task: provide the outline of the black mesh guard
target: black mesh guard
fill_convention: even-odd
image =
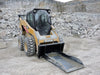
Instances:
[[[57,52],[62,53],[63,51],[64,43],[54,43],[52,44],[47,44],[39,45],[38,48],[38,57],[40,57],[44,55],[45,55],[45,53]]]

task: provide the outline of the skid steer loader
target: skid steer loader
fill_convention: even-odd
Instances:
[[[33,10],[29,12],[25,15],[18,15],[19,17],[20,23],[19,28],[20,26],[20,35],[18,39],[18,45],[21,51],[25,51],[26,55],[28,56],[32,56],[36,54],[37,54],[38,58],[41,58],[42,57],[48,61],[55,65],[61,69],[66,72],[70,72],[80,69],[84,67],[83,63],[77,58],[72,56],[67,55],[63,53],[64,44],[57,34],[55,30],[55,29],[51,23],[50,10],[51,9],[33,9]]]

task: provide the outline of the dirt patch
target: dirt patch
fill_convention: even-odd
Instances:
[[[71,38],[67,38],[63,39],[65,40],[65,47],[64,52],[67,54],[75,56],[82,60],[83,64],[84,62],[85,68],[69,73],[67,73],[67,74],[58,68],[56,67],[52,64],[48,62],[42,58],[43,59],[38,59],[36,55],[32,57],[27,57],[23,51],[19,51],[17,41],[17,39],[11,40],[8,42],[8,48],[6,49],[0,49],[0,71],[1,75],[85,75],[83,74],[88,75],[99,75],[100,73],[100,59],[99,61],[100,57],[99,55],[100,53],[100,41],[93,40],[87,39],[82,39],[70,37]],[[69,45],[69,50],[67,46],[67,45]],[[85,50],[84,48],[85,46]]]

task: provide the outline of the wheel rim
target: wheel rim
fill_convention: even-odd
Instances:
[[[27,52],[27,44],[25,43],[24,42],[25,52]]]

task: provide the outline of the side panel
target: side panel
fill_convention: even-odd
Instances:
[[[26,32],[27,33],[33,35],[35,39],[37,49],[38,51],[38,42],[37,38],[35,34],[35,30],[24,20],[23,21],[20,17],[20,27],[22,24]]]

